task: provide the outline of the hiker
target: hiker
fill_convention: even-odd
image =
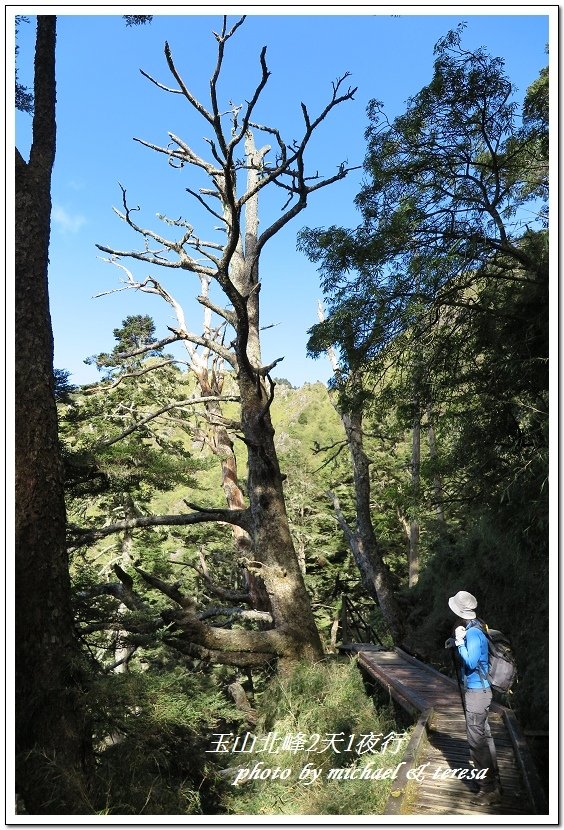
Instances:
[[[488,769],[486,776],[478,789],[475,798],[476,803],[486,805],[499,803],[501,794],[498,784],[495,751],[488,718],[489,709],[492,699],[492,690],[487,678],[489,661],[488,652],[488,641],[476,616],[477,600],[473,595],[466,591],[461,590],[448,600],[449,607],[459,620],[454,632],[454,637],[447,641],[447,646],[455,648],[459,655],[461,666],[460,676],[464,685],[463,704],[466,720],[467,739],[473,764],[477,770]]]

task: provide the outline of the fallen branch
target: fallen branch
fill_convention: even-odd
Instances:
[[[198,614],[198,618],[201,620],[207,619],[211,617],[226,616],[231,620],[236,618],[254,621],[266,622],[272,624],[273,620],[272,615],[268,612],[254,610],[244,609],[237,607],[217,607],[213,606],[208,608],[204,611]]]
[[[278,656],[275,652],[233,652],[227,653],[206,648],[193,643],[188,643],[180,639],[174,638],[166,638],[162,641],[170,647],[174,648],[187,656],[197,659],[216,664],[225,664],[242,668],[263,666],[276,660]]]

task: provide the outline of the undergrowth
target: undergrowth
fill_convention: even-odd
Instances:
[[[211,732],[218,729],[237,728],[242,716],[215,685],[212,678],[177,667],[156,672],[115,674],[99,678],[91,684],[90,697],[97,757],[95,782],[97,813],[105,815],[127,814],[142,815],[190,814],[211,814],[223,811],[221,806],[223,783],[217,778],[211,756],[206,752]]]
[[[252,752],[230,754],[231,776],[231,790],[224,801],[230,814],[261,815],[377,815],[383,812],[392,784],[392,780],[347,780],[343,777],[353,769],[394,770],[400,762],[407,743],[407,737],[396,725],[392,708],[386,707],[377,710],[365,690],[355,659],[299,665],[290,676],[274,678],[258,702],[259,721],[254,732],[256,736]],[[320,771],[316,779],[302,772],[305,768]],[[264,771],[279,768],[278,777]],[[256,778],[257,770],[265,779]]]

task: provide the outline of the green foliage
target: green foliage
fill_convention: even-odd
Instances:
[[[515,249],[522,225],[515,219],[516,211],[528,202],[534,216],[537,208],[525,186],[538,160],[536,136],[518,128],[511,83],[504,73],[502,59],[489,57],[482,49],[474,53],[462,49],[460,27],[437,44],[433,81],[409,100],[406,113],[389,123],[378,100],[369,104],[368,150],[365,162],[367,180],[356,201],[363,214],[363,224],[353,231],[335,228],[302,231],[299,244],[311,259],[321,263],[322,282],[330,312],[325,322],[313,328],[310,349],[315,353],[332,344],[340,349],[344,372],[354,375],[361,364],[375,358],[420,318],[420,310],[433,305],[436,313],[459,304],[458,292],[467,290],[486,263],[504,253],[536,275],[539,262]]]
[[[538,141],[538,147],[540,158],[548,163],[549,143],[549,70],[547,66],[541,70],[537,79],[529,86],[523,108],[524,127],[528,134]],[[536,171],[542,178],[545,190],[547,186],[547,173],[546,166],[539,165],[540,169]]]
[[[194,388],[160,349],[149,349],[147,355],[137,356],[136,351],[150,346],[154,341],[154,324],[149,316],[137,315],[126,318],[120,328],[113,329],[117,344],[112,352],[92,358],[106,374],[106,381],[67,395],[60,409],[61,434],[66,471],[69,515],[73,521],[99,520],[100,515],[114,520],[146,515],[160,494],[196,486],[195,472],[204,466],[192,454],[192,437],[187,425],[183,428],[179,419],[181,411],[172,405],[177,397],[181,400],[191,396]]]
[[[543,70],[527,92],[520,122],[511,81],[505,73],[503,59],[463,49],[463,25],[437,43],[432,80],[408,101],[406,112],[390,122],[380,101],[370,103],[365,183],[356,200],[364,220],[357,229],[305,229],[299,243],[310,259],[319,263],[328,314],[326,320],[312,329],[308,348],[316,355],[331,346],[340,352],[341,369],[334,382],[343,410],[362,411],[367,432],[381,437],[366,442],[373,476],[374,525],[389,547],[388,560],[405,586],[405,541],[395,517],[420,523],[420,584],[400,597],[407,617],[408,647],[446,669],[443,644],[450,631],[446,598],[463,587],[478,596],[483,615],[512,638],[524,673],[514,699],[522,720],[543,729],[547,711],[548,501],[548,243],[546,202],[548,190],[548,72]],[[416,420],[422,428],[420,480],[417,490],[411,479],[412,453],[409,434]]]
[[[152,22],[153,15],[123,15],[127,27],[141,25]]]
[[[352,496],[349,461],[342,425],[326,388],[320,384],[306,384],[303,388],[295,390],[278,389],[272,408],[272,413],[281,468],[287,477],[285,483],[285,497],[292,535],[299,559],[303,563],[306,585],[310,593],[316,622],[326,647],[331,650],[331,628],[339,614],[341,594],[357,590],[360,578],[344,536],[337,524],[332,503],[327,491],[338,489],[344,510],[349,508]]]
[[[33,92],[22,84],[18,79],[18,67],[16,64],[15,77],[15,104],[16,110],[32,114],[34,109],[34,97]],[[18,31],[21,24],[30,22],[28,16],[16,15],[15,18],[16,40],[15,53],[17,59],[19,48],[17,41]]]
[[[406,739],[399,745],[393,742],[385,749],[359,755],[344,751],[354,735],[359,740],[362,735],[377,734],[383,737],[398,730],[391,709],[376,710],[372,701],[366,694],[355,660],[300,664],[289,677],[276,677],[267,688],[258,703],[260,719],[256,732],[259,738],[274,732],[281,736],[301,736],[306,739],[305,748],[296,744],[288,750],[283,749],[267,757],[265,766],[278,766],[283,769],[292,768],[292,775],[287,779],[244,782],[236,785],[228,801],[229,812],[237,814],[270,815],[368,815],[381,813],[388,797],[391,781],[331,780],[327,778],[328,770],[352,765],[364,766],[371,761],[375,767],[392,768],[401,761],[401,753],[395,754],[400,747],[405,748]],[[307,751],[315,734],[325,738],[334,734],[345,740],[324,744],[326,751]],[[297,780],[300,772],[308,763],[322,771],[316,781],[307,785]],[[252,754],[250,767],[258,760],[266,760],[262,755]]]
[[[76,392],[78,387],[75,385],[70,383],[70,377],[71,373],[69,371],[55,368],[53,372],[55,388],[55,399],[58,403],[71,404],[71,393]]]
[[[460,534],[444,540],[429,559],[417,587],[410,592],[410,648],[448,673],[452,671],[449,654],[444,649],[444,641],[452,635],[453,617],[447,606],[447,599],[462,588],[471,592],[479,599],[478,613],[491,627],[502,630],[511,640],[516,657],[519,680],[509,699],[501,701],[515,709],[522,726],[548,730],[549,716],[548,672],[549,668],[548,637],[549,623],[548,566],[547,540],[537,535],[528,535],[524,527],[526,521],[518,521],[519,511],[515,508],[491,515],[481,514]]]
[[[145,671],[101,676],[95,679],[90,686],[93,704],[92,716],[96,727],[95,733],[102,744],[107,734],[119,732],[128,735],[133,730],[138,741],[140,734],[158,728],[163,733],[178,727],[191,734],[194,741],[202,732],[216,728],[222,720],[240,720],[241,714],[226,699],[212,677],[190,671],[185,665],[169,659],[164,660],[153,650],[147,650],[144,656]]]
[[[108,377],[112,375],[113,371],[123,372],[124,367],[139,366],[148,358],[162,355],[162,348],[158,347],[155,338],[155,326],[152,318],[148,315],[131,315],[123,320],[121,328],[116,328],[112,331],[117,343],[111,353],[103,353],[86,359],[85,363],[90,364],[94,363],[100,370],[104,369]],[[145,349],[141,358],[135,353]],[[153,349],[149,348],[154,342],[157,347]]]
[[[504,73],[503,61],[480,50],[471,53],[462,47],[463,24],[437,43],[432,81],[409,100],[406,112],[389,123],[378,100],[369,105],[367,180],[357,199],[364,221],[356,230],[302,231],[301,245],[310,258],[319,262],[330,315],[311,331],[310,350],[316,354],[331,345],[339,349],[343,365],[336,381],[342,408],[370,410],[378,423],[394,410],[404,434],[430,406],[440,453],[423,460],[421,497],[428,500],[433,478],[443,477],[446,506],[455,520],[465,504],[498,504],[536,470],[537,490],[529,495],[537,505],[545,478],[546,458],[548,327],[548,240],[537,196],[546,197],[546,191],[530,189],[533,181],[541,182],[545,162],[538,131],[546,127],[548,76],[544,72],[526,96],[524,128],[519,127],[511,83]],[[526,205],[538,216],[530,228],[517,218]],[[421,513],[422,504],[412,503],[406,513]]]
[[[211,677],[196,673],[181,665],[171,666],[168,661],[159,667],[154,662],[149,670],[139,673],[112,674],[95,678],[90,685],[88,699],[92,712],[97,750],[96,781],[98,812],[109,815],[126,814],[198,814],[215,812],[220,809],[223,786],[217,775],[211,755],[206,753],[210,733],[227,723],[235,726],[241,715],[226,700]]]

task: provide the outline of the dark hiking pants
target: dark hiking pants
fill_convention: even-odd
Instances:
[[[488,771],[482,785],[484,789],[494,788],[496,781],[495,761],[489,746],[493,743],[488,717],[489,709],[492,699],[492,693],[490,688],[484,689],[467,689],[465,693],[467,738],[471,757],[474,767],[478,770],[488,769]]]

